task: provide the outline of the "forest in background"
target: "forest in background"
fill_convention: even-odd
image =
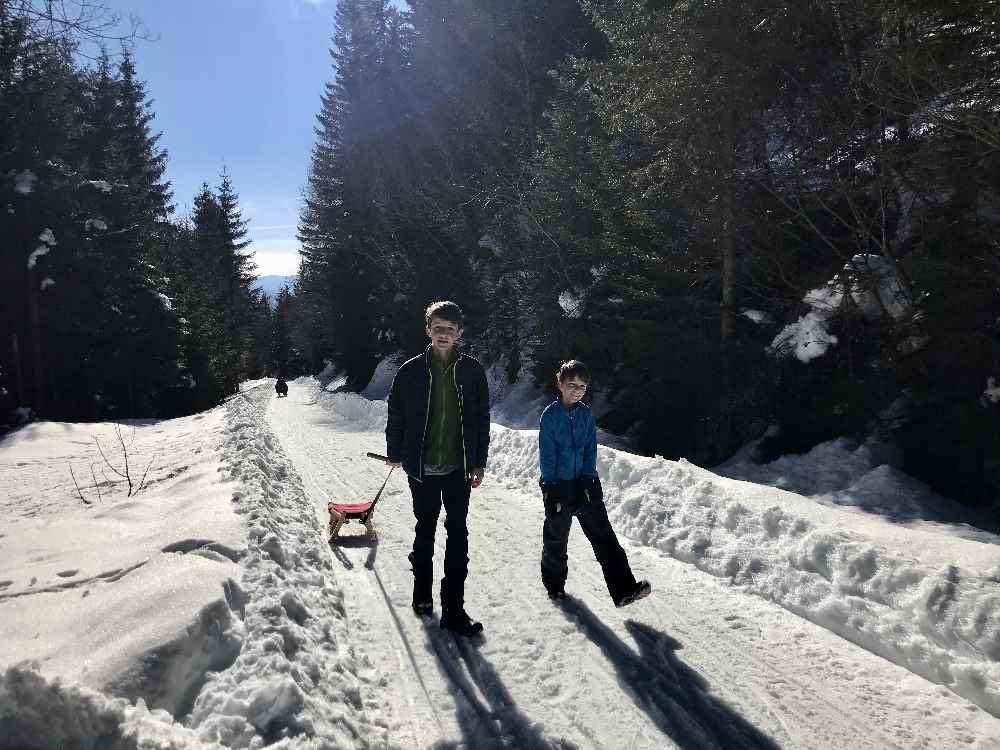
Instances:
[[[298,286],[279,295],[277,312],[251,287],[252,271],[236,192],[227,174],[199,194],[191,217],[175,218],[148,97],[129,50],[83,65],[73,46],[86,34],[45,17],[46,2],[0,1],[0,413],[28,404],[42,417],[86,420],[196,412],[235,391],[239,380],[271,372],[315,373],[331,362],[361,389],[382,359],[422,350],[422,310],[432,299],[453,298],[467,310],[467,346],[498,375],[548,384],[560,359],[580,357],[594,369],[594,405],[603,428],[633,435],[641,451],[713,465],[763,433],[759,458],[800,451],[836,436],[883,438],[901,448],[904,470],[965,503],[988,504],[1000,498],[1000,7],[994,2],[811,0],[802,3],[717,0],[411,0],[404,11],[385,0],[338,0],[333,29],[330,78],[320,103],[299,228],[302,253]]]
[[[224,169],[215,188],[206,183],[194,198],[191,216],[175,217],[171,188],[164,175],[167,153],[159,147],[149,93],[137,73],[131,34],[115,37],[118,20],[99,4],[0,0],[0,339],[0,423],[23,421],[29,408],[36,417],[70,421],[172,416],[203,410],[236,391],[241,380],[260,376],[271,361],[272,315],[267,299],[252,289],[253,271],[238,194]],[[100,53],[91,60],[80,49],[96,46]]]
[[[700,0],[412,0],[404,13],[385,0],[339,0],[331,77],[323,98],[299,235],[304,247],[291,336],[308,370],[330,359],[360,388],[383,357],[422,349],[421,309],[432,299],[454,298],[468,311],[467,344],[485,362],[547,385],[560,359],[583,358],[594,370],[599,424],[614,432],[633,434],[643,451],[713,465],[768,429],[759,458],[800,451],[836,436],[887,439],[901,448],[905,470],[967,503],[990,503],[1000,497],[1000,195],[1000,6],[996,2]]]

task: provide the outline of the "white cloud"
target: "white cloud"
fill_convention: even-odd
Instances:
[[[297,225],[293,224],[277,224],[275,225],[251,225],[249,228],[251,234],[258,232],[277,232],[282,231],[287,232],[297,230]]]
[[[257,265],[257,274],[261,276],[270,275],[293,275],[298,272],[299,260],[299,243],[294,239],[279,239],[255,241],[250,248],[253,252],[252,260]]]

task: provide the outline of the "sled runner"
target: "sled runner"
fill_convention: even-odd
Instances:
[[[357,503],[346,503],[328,502],[327,506],[329,513],[329,539],[331,543],[337,538],[343,525],[350,520],[356,520],[364,525],[369,536],[374,541],[377,537],[374,525],[374,509],[395,467],[393,467],[373,499],[369,502]],[[365,456],[385,462],[390,460],[385,456],[369,452]]]

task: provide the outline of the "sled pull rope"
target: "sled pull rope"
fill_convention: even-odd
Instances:
[[[376,494],[366,515],[366,518],[371,516],[377,503],[385,488],[395,468],[396,467],[391,467],[389,472],[381,487]]]

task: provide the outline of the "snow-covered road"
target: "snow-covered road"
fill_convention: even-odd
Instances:
[[[374,496],[388,469],[363,454],[384,451],[385,402],[327,390],[312,378],[292,382],[289,398],[275,399],[270,380],[247,385],[225,404],[199,415],[136,425],[121,436],[114,424],[33,423],[0,442],[0,747],[171,750],[274,747],[291,750],[417,748],[852,748],[1000,749],[1000,537],[946,523],[910,523],[719,475],[685,462],[643,457],[599,445],[598,462],[609,511],[637,575],[653,582],[654,595],[622,611],[611,606],[598,565],[579,529],[571,536],[568,601],[550,603],[538,579],[542,507],[537,492],[537,432],[494,425],[487,479],[472,495],[467,609],[487,627],[482,640],[460,641],[410,610],[412,515],[405,476],[393,474],[377,513],[379,544],[371,545],[358,524],[347,525],[337,546],[326,543],[326,501],[364,501]],[[125,449],[149,480],[135,497],[99,467],[121,465],[118,451],[102,462],[100,444]],[[443,552],[443,527],[439,530],[438,573]]]
[[[651,548],[625,543],[635,573],[653,582],[654,596],[622,611],[613,608],[587,542],[577,528],[571,537],[569,599],[559,607],[548,601],[538,577],[542,515],[539,497],[489,471],[482,487],[473,492],[470,514],[470,570],[466,609],[486,625],[485,639],[466,643],[441,632],[434,621],[417,618],[409,608],[412,578],[406,558],[413,532],[410,499],[404,476],[392,476],[378,511],[379,544],[370,546],[358,524],[345,526],[341,543],[331,548],[333,587],[342,591],[347,635],[357,667],[368,744],[377,747],[800,748],[994,748],[1000,746],[1000,720],[943,687],[929,682],[768,601]],[[265,425],[300,478],[319,525],[325,528],[327,500],[359,502],[372,497],[386,475],[382,465],[363,457],[364,451],[385,451],[380,422],[357,397],[331,398],[313,383],[293,383],[288,398],[267,400]],[[445,535],[441,527],[435,562],[439,573]]]

